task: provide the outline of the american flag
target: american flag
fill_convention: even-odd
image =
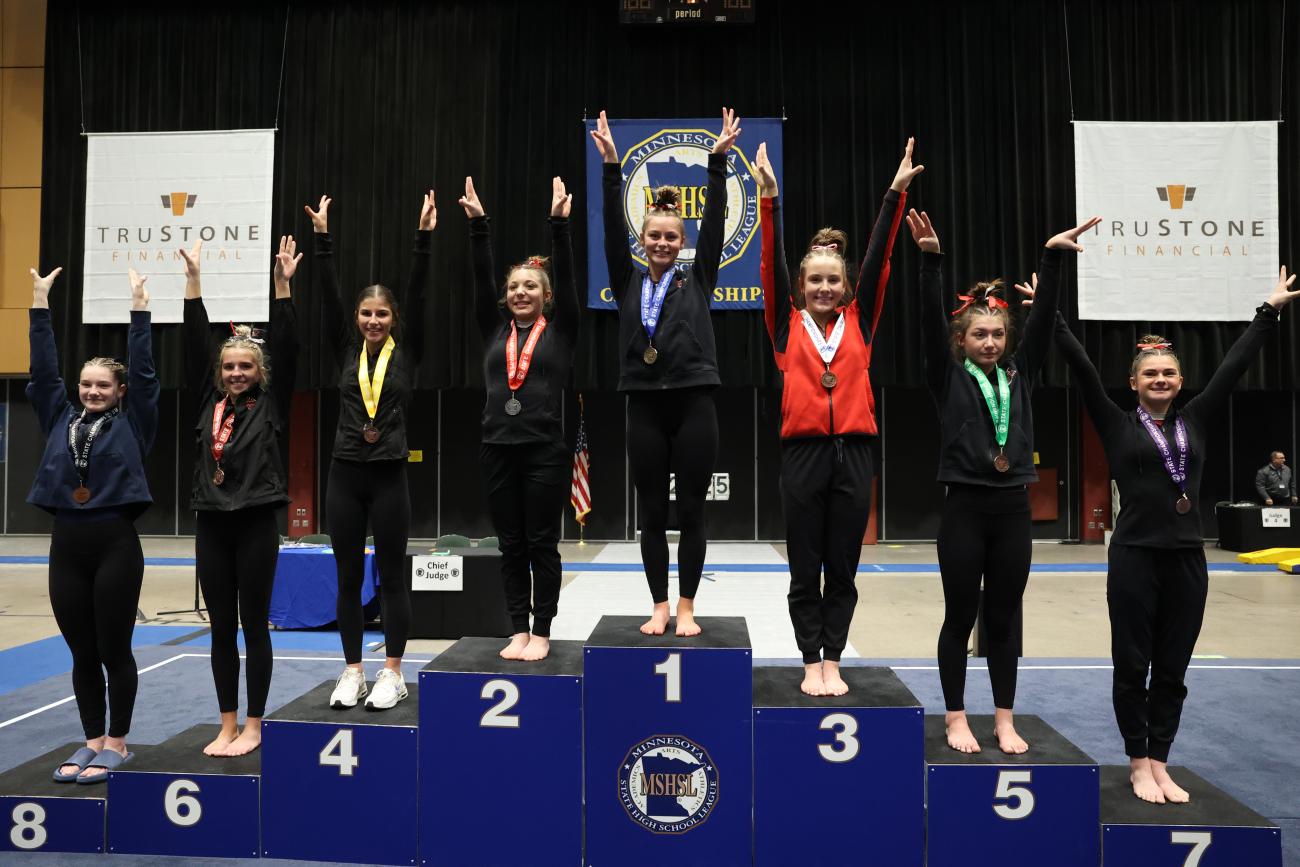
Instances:
[[[571,504],[575,511],[575,520],[581,525],[585,526],[585,520],[591,509],[591,501],[589,481],[589,458],[588,443],[585,427],[581,396],[578,401],[580,409],[578,430],[573,462],[571,486]]]

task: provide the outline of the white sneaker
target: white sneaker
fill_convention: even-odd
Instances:
[[[389,709],[408,696],[408,691],[401,673],[385,668],[379,672],[372,691],[365,704],[366,709],[373,711]]]
[[[352,667],[346,667],[338,679],[330,698],[330,706],[335,709],[339,709],[355,707],[359,700],[367,695],[368,690],[363,671]]]

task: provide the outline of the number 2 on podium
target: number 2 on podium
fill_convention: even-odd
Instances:
[[[666,659],[656,665],[654,669],[656,675],[663,675],[665,679],[665,701],[669,703],[677,703],[682,701],[682,694],[681,653],[675,652],[669,654]]]

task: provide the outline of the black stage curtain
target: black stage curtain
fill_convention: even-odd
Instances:
[[[1074,222],[1072,118],[1095,120],[1226,121],[1284,118],[1280,149],[1282,261],[1300,267],[1295,231],[1300,200],[1296,122],[1300,117],[1300,7],[1283,23],[1283,0],[1196,2],[998,0],[837,6],[759,1],[753,27],[620,27],[616,0],[501,2],[135,4],[50,0],[47,26],[42,268],[69,264],[55,298],[65,364],[124,347],[123,327],[79,327],[85,152],[81,130],[114,131],[269,127],[278,120],[275,230],[307,240],[311,227],[301,208],[328,192],[344,285],[402,280],[423,189],[435,186],[440,203],[431,298],[422,327],[431,335],[418,382],[424,389],[480,385],[481,344],[473,324],[466,219],[455,201],[472,173],[494,224],[500,265],[546,249],[549,178],[559,173],[575,194],[575,245],[585,260],[585,190],[583,118],[605,107],[613,117],[711,116],[725,104],[750,117],[785,115],[787,247],[796,252],[821,224],[842,226],[860,251],[909,134],[927,171],[914,184],[910,202],[932,213],[946,253],[946,278],[957,287],[994,276],[1021,280],[1034,269],[1043,240]],[[1079,327],[1108,381],[1123,386],[1136,336],[1152,326],[1181,349],[1189,388],[1203,384],[1242,324],[1089,323]],[[920,385],[916,250],[903,228],[872,375],[878,385]],[[714,314],[723,382],[733,386],[772,386],[776,377],[757,311]],[[588,312],[575,371],[577,388],[613,389],[617,379],[616,322],[611,312]],[[1249,388],[1294,388],[1300,366],[1295,308],[1246,381]],[[318,339],[305,339],[300,388],[331,386],[336,378],[331,351]],[[301,321],[319,339],[319,313],[308,256],[295,283]],[[179,329],[160,329],[159,359],[166,386],[181,384]],[[1049,384],[1065,383],[1059,361],[1045,373]],[[1072,271],[1065,306],[1075,311]]]

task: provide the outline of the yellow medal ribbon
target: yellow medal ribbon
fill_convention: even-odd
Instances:
[[[395,345],[395,339],[390,335],[382,348],[377,362],[372,385],[369,373],[368,353],[364,342],[361,348],[358,370],[358,378],[361,394],[369,416],[372,422],[376,415],[387,367]]]

